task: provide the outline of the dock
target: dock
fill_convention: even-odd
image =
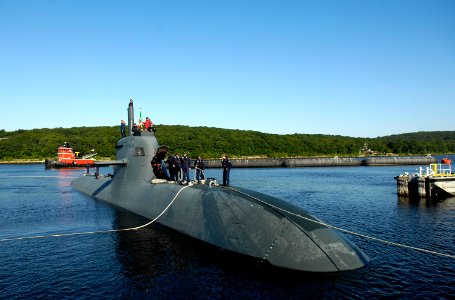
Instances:
[[[412,198],[443,199],[453,197],[455,197],[455,176],[452,172],[451,164],[444,164],[430,164],[429,167],[419,169],[419,173],[411,174],[405,173],[395,177],[397,184],[397,194],[400,196],[406,196]]]

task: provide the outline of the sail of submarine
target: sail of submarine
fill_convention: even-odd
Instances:
[[[128,109],[128,136],[119,140],[117,145],[116,161],[95,162],[97,166],[113,165],[113,176],[83,176],[73,181],[71,187],[93,197],[110,203],[152,220],[165,211],[156,221],[179,232],[221,248],[269,262],[273,266],[289,269],[312,272],[336,272],[357,269],[368,263],[369,259],[362,251],[340,233],[328,227],[302,209],[280,199],[257,192],[237,187],[223,187],[210,184],[194,184],[182,190],[182,186],[173,182],[157,181],[150,162],[158,152],[159,146],[153,132],[143,131],[140,136],[132,136],[134,113],[133,102],[130,101]],[[179,192],[181,192],[170,207],[166,208]]]

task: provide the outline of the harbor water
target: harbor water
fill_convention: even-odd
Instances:
[[[226,298],[243,299],[372,299],[388,298],[411,299],[454,299],[455,292],[455,197],[440,201],[412,200],[397,197],[394,176],[404,172],[415,173],[418,166],[280,168],[236,169],[231,170],[231,185],[240,186],[278,197],[303,208],[316,217],[331,225],[368,236],[344,234],[372,259],[365,268],[339,273],[317,274],[282,270],[248,258],[225,251],[179,234],[158,224],[134,231],[48,237],[53,234],[91,232],[144,225],[148,220],[87,196],[72,189],[69,183],[83,174],[83,170],[44,170],[44,165],[0,165],[0,299],[98,299],[102,298],[137,299],[222,299]],[[401,244],[434,251],[429,253],[380,242],[367,237],[373,237]],[[221,169],[208,169],[206,176],[221,179]],[[14,239],[21,237],[39,237],[30,239]]]

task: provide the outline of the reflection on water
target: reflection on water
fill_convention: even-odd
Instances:
[[[339,278],[340,274],[312,274],[275,268],[258,260],[217,248],[180,234],[172,230],[157,224],[138,231],[116,233],[116,256],[123,269],[122,274],[129,279],[133,287],[129,297],[140,297],[146,295],[158,294],[165,297],[182,298],[214,298],[222,296],[256,298],[275,298],[281,296],[286,296],[288,292],[282,289],[292,288],[294,293],[298,291],[299,295],[313,295],[319,288],[302,284],[302,282],[313,283],[323,280],[331,283]],[[123,211],[117,211],[115,215],[115,224],[120,228],[128,228],[144,224],[147,220]],[[324,291],[328,296],[331,292]],[[259,281],[252,285],[252,281]]]
[[[455,202],[455,197],[448,198],[444,199],[431,199],[416,197],[397,196],[398,200],[398,205],[404,205],[419,206],[428,208],[429,207],[436,207],[443,210],[448,208],[448,210],[453,209],[453,205]]]

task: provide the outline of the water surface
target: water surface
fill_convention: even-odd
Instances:
[[[447,299],[455,297],[455,260],[380,243],[353,235],[346,235],[372,259],[365,268],[347,272],[328,274],[311,274],[277,269],[199,242],[156,224],[140,231],[21,240],[0,242],[0,299],[27,298],[61,299],[126,298],[258,298],[265,299],[288,298],[397,298]],[[232,184],[276,196],[301,207],[320,219],[332,225],[379,238],[448,254],[455,255],[455,198],[438,201],[413,201],[397,197],[394,177],[405,171],[415,172],[416,166],[393,167],[356,167],[273,169],[235,169],[231,171]],[[70,186],[71,180],[82,175],[82,170],[44,170],[44,165],[0,165],[0,239],[7,238],[123,228],[145,224],[147,220],[75,191]],[[208,169],[207,176],[221,179],[221,169]]]

